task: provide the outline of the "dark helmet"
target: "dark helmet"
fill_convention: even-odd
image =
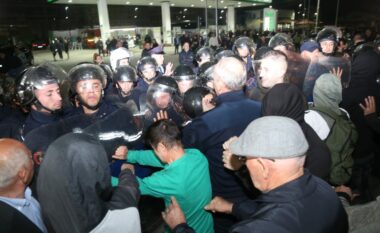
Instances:
[[[204,85],[208,82],[213,80],[212,76],[213,68],[215,64],[216,63],[211,62],[207,62],[203,64],[202,64],[199,69],[199,77],[202,83],[202,85]]]
[[[113,75],[114,75],[110,67],[106,64],[100,64],[99,67],[100,65],[100,69],[101,67],[106,75],[107,83],[107,85],[113,81]]]
[[[90,80],[95,79],[99,80],[102,84],[103,89],[104,88],[106,84],[106,75],[102,68],[101,68],[97,65],[89,63],[85,63],[87,64],[80,64],[73,67],[69,72],[69,77],[71,81],[71,90],[74,95],[76,92],[76,87],[78,82],[84,80]]]
[[[165,108],[168,106],[163,107],[158,105],[156,101],[158,99],[165,93],[171,94],[170,95],[170,102],[173,101],[173,97],[177,94],[178,90],[178,86],[176,82],[173,78],[166,76],[159,76],[154,82],[154,83],[149,86],[146,94],[146,98],[147,102],[150,106],[151,107],[155,109],[160,109]]]
[[[184,95],[183,103],[183,107],[185,112],[190,118],[194,118],[202,114],[203,113],[202,100],[204,96],[211,93],[210,90],[204,87],[193,87],[187,91]]]
[[[287,50],[291,50],[292,51],[294,50],[294,46],[292,38],[287,34],[283,33],[277,33],[271,38],[268,44],[269,47],[274,48],[281,45],[286,47]]]
[[[212,48],[208,47],[203,47],[199,49],[196,54],[196,60],[200,62],[203,59],[209,59],[211,61],[213,60],[214,52],[214,50]]]
[[[144,66],[148,65],[150,67],[154,68],[156,71],[157,64],[156,60],[153,58],[149,56],[145,56],[147,57],[144,57],[138,61],[137,66],[138,71],[141,72],[145,69],[147,68]]]
[[[114,84],[115,82],[116,84],[119,80],[120,81],[137,82],[137,76],[136,71],[133,67],[129,66],[123,66],[119,67],[113,77]]]
[[[237,48],[244,48],[244,47],[248,48],[251,54],[252,54],[254,49],[256,49],[256,45],[253,41],[253,40],[248,37],[241,37],[234,41],[235,52],[237,52]]]
[[[231,50],[225,50],[222,48],[218,49],[217,49],[215,53],[215,56],[214,57],[216,62],[217,62],[224,57],[229,57],[234,55],[234,52]]]
[[[195,80],[196,78],[196,76],[193,70],[190,66],[184,65],[181,65],[177,66],[173,73],[173,77],[176,81],[189,80]]]
[[[273,48],[265,46],[263,46],[259,48],[256,52],[254,58],[254,60],[261,60],[264,55],[268,52],[273,50]]]
[[[177,92],[178,92],[178,85],[176,81],[171,77],[167,76],[161,76],[157,78],[152,85],[155,84],[155,85],[159,85],[166,88],[168,90],[173,94]]]
[[[67,79],[67,75],[65,71],[58,67],[49,63],[46,63],[39,66],[29,68],[25,71],[17,88],[17,95],[19,99],[21,104],[25,106],[32,103],[37,100],[35,95],[34,90],[43,88],[43,86],[53,84],[58,84],[58,85],[66,79]]]
[[[333,41],[335,44],[338,43],[338,38],[337,31],[332,28],[325,28],[318,32],[318,33],[316,37],[316,41],[320,44],[321,42],[326,40]]]

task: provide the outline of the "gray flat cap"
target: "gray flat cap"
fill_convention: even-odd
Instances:
[[[292,119],[286,117],[276,116],[266,116],[253,121],[248,126],[236,141],[232,142],[230,146],[230,149],[233,154],[241,156],[269,158],[276,159],[283,159],[301,156],[305,154],[309,146],[302,130],[298,123]]]

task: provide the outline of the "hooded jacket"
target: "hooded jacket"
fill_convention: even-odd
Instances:
[[[89,232],[95,228],[95,232],[101,228],[118,232],[122,229],[131,232],[141,232],[138,213],[136,208],[139,198],[139,193],[137,181],[133,174],[128,170],[122,171],[119,177],[120,181],[118,187],[114,189],[111,186],[111,179],[109,166],[105,150],[98,141],[86,134],[75,134],[71,133],[63,136],[51,144],[41,165],[37,183],[37,189],[44,219],[50,232],[65,233],[78,233]],[[132,211],[128,218],[118,222],[114,221],[120,215],[124,216],[128,211]],[[110,229],[109,222],[114,223]]]
[[[325,143],[321,140],[315,132],[304,120],[304,116],[306,108],[304,97],[301,91],[293,84],[282,83],[274,86],[267,94],[264,98],[262,104],[262,112],[263,116],[284,116],[293,119],[299,123],[309,144],[309,149],[306,154],[305,167],[309,169],[312,174],[324,179],[328,179],[331,163],[331,158],[329,150]]]

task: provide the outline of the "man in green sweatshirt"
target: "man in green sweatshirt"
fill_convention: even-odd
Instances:
[[[171,203],[171,196],[174,196],[183,209],[188,225],[194,228],[196,232],[205,233],[214,233],[212,215],[203,208],[211,201],[211,186],[207,159],[201,152],[195,149],[184,149],[181,142],[181,135],[179,130],[175,123],[170,120],[161,120],[154,123],[147,131],[147,142],[154,150],[128,151],[127,147],[121,146],[116,150],[114,158],[125,159],[130,163],[137,163],[141,165],[145,165],[164,168],[160,171],[155,173],[150,176],[143,179],[138,178],[139,187],[142,195],[149,195],[164,199],[166,207]]]

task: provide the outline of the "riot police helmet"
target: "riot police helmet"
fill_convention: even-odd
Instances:
[[[110,60],[111,66],[114,71],[121,65],[120,62],[120,61],[124,59],[128,59],[129,60],[132,56],[131,52],[127,49],[123,47],[121,47],[112,51],[110,56]]]
[[[177,66],[173,73],[173,77],[176,81],[191,80],[195,80],[196,78],[196,76],[193,70],[190,66],[184,65],[181,65]]]
[[[207,60],[212,61],[214,57],[214,50],[212,48],[208,47],[203,47],[199,49],[196,54],[196,59],[199,63],[200,62],[203,60]]]
[[[137,74],[135,68],[134,68],[131,66],[120,66],[116,71],[116,72],[113,77],[113,81],[116,83],[120,81],[129,82],[137,82]]]
[[[288,34],[284,33],[277,33],[269,40],[268,45],[270,47],[274,49],[279,46],[283,46],[287,49],[286,50],[294,51],[294,44],[292,39]]]
[[[217,62],[223,58],[224,57],[229,57],[234,55],[234,52],[231,50],[226,50],[222,48],[220,48],[216,50],[215,55],[214,57],[216,62]]]
[[[240,37],[236,40],[235,40],[234,44],[235,52],[238,53],[237,49],[240,48],[247,48],[249,50],[250,54],[253,54],[254,49],[256,49],[256,45],[253,41],[253,40],[248,37],[247,37],[243,36],[245,37]]]
[[[58,84],[58,85],[66,79],[67,79],[67,75],[65,71],[64,71],[58,67],[49,63],[44,63],[43,65],[31,67],[26,70],[22,76],[20,81],[17,87],[17,95],[21,105],[25,106],[30,104],[36,101],[37,99],[34,92],[36,89],[40,89],[47,85],[54,84]]]
[[[185,112],[190,118],[194,118],[202,114],[203,112],[202,99],[207,95],[211,93],[211,92],[208,88],[202,87],[193,87],[187,91],[184,95],[183,103],[183,107]]]
[[[99,80],[102,85],[102,88],[105,88],[106,82],[106,78],[107,78],[105,73],[104,70],[97,65],[89,63],[84,63],[86,64],[80,64],[73,67],[69,72],[69,76],[71,83],[71,90],[74,95],[75,95],[78,82],[86,80]]]

